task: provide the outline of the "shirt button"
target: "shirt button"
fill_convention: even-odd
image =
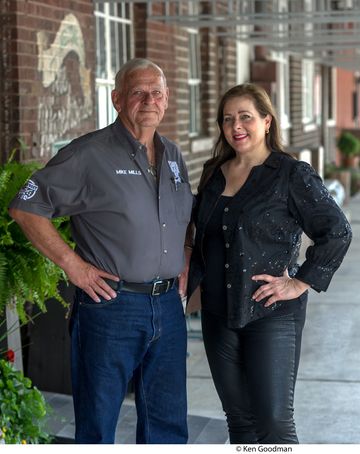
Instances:
[[[168,251],[165,249],[163,250],[164,254],[167,254]]]
[[[225,243],[225,247],[228,248],[230,247],[230,244],[229,243]]]
[[[227,230],[227,226],[225,225],[223,225],[222,228],[223,230]]]
[[[166,223],[163,223],[162,226],[163,227],[165,228],[166,227]]]
[[[230,289],[232,286],[229,282],[227,285],[227,289],[228,287]]]
[[[228,212],[229,210],[228,206],[227,208],[226,206],[224,209],[224,212]]]
[[[227,269],[228,269],[230,265],[227,263],[225,265],[226,270]]]

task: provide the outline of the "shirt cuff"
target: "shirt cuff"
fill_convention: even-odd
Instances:
[[[305,261],[300,267],[298,271],[294,277],[306,283],[317,292],[326,291],[336,270],[332,268],[318,265],[310,263],[309,261]]]
[[[9,205],[9,208],[13,208],[17,209],[37,215],[51,219],[53,216],[53,210],[46,205],[38,203],[35,204],[20,200],[16,196]]]

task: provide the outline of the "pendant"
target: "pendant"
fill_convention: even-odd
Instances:
[[[157,170],[155,166],[149,165],[149,166],[147,170],[156,180],[157,177]]]

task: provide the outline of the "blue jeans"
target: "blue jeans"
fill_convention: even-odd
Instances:
[[[117,291],[117,297],[109,301],[104,300],[96,304],[84,291],[77,289],[71,323],[72,351],[72,380],[76,427],[75,442],[80,443],[114,443],[116,427],[121,405],[126,394],[129,381],[133,378],[138,419],[136,439],[137,443],[165,443],[170,444],[187,443],[186,361],[186,326],[184,314],[178,291],[175,287],[166,293],[158,296],[121,291]]]

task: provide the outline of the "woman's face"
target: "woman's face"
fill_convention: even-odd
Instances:
[[[261,153],[267,150],[265,136],[270,127],[271,121],[271,116],[267,114],[266,118],[262,118],[256,109],[251,98],[247,96],[242,96],[235,98],[231,98],[225,103],[223,113],[223,121],[222,128],[226,139],[230,146],[238,153],[244,154],[247,153]]]

